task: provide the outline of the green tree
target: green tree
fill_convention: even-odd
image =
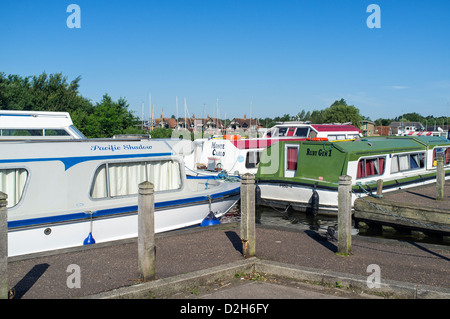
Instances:
[[[309,121],[311,121],[311,123],[316,124],[324,123],[324,117],[323,115],[324,111],[322,110],[314,110],[313,112],[312,110]]]
[[[115,134],[134,133],[143,133],[139,127],[137,118],[132,113],[128,111],[128,105],[125,99],[121,98],[115,103],[106,93],[103,97],[102,101],[94,106],[90,100],[81,96],[78,90],[81,77],[78,77],[70,82],[61,73],[51,74],[44,73],[37,76],[22,77],[17,75],[7,75],[4,73],[0,73],[0,109],[7,110],[59,111],[62,112],[69,112],[76,127],[88,137],[110,137]]]
[[[139,127],[140,123],[138,118],[128,111],[128,105],[125,99],[121,98],[116,102],[107,94],[105,94],[100,103],[97,103],[92,114],[89,115],[86,119],[86,124],[85,128],[86,132],[86,136],[94,138],[107,137],[111,137],[116,134],[135,133],[143,133]]]
[[[352,105],[348,105],[344,99],[342,99],[338,101],[337,100],[328,108],[324,110],[322,115],[324,123],[343,123],[350,122],[358,128],[363,117],[360,114],[359,109]]]
[[[171,138],[173,130],[171,129],[163,128],[159,127],[161,128],[156,128],[151,131],[150,134],[152,138]]]

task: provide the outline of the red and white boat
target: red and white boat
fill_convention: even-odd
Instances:
[[[224,171],[231,175],[239,175],[247,173],[256,174],[257,168],[260,158],[261,152],[270,145],[279,141],[300,141],[308,139],[330,141],[352,139],[362,136],[362,131],[356,127],[348,123],[342,124],[313,124],[306,122],[285,122],[277,124],[265,132],[261,138],[241,138],[236,135],[226,135],[220,138],[198,139],[194,141],[194,149],[193,153],[185,157],[186,173],[192,175],[206,175],[217,174],[217,172]]]

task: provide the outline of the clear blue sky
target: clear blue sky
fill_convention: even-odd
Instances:
[[[159,0],[155,1],[43,0],[0,0],[0,72],[24,76],[62,72],[70,81],[81,75],[80,94],[98,103],[106,92],[114,98],[124,97],[137,115],[141,115],[142,102],[145,102],[145,118],[149,116],[149,92],[158,118],[163,107],[165,117],[176,113],[175,100],[178,96],[179,116],[184,115],[184,97],[191,115],[215,115],[217,98],[221,117],[248,117],[251,111],[253,117],[272,117],[327,108],[335,100],[343,98],[371,119],[395,117],[403,113],[416,112],[423,115],[450,116],[450,1],[372,0]],[[381,29],[368,29],[366,22],[370,14],[365,11],[370,3],[379,4],[381,11]],[[67,6],[73,3],[81,7],[81,29],[69,29],[65,23],[71,13],[66,12]]]

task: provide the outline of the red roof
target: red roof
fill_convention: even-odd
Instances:
[[[316,130],[320,132],[331,131],[356,131],[360,133],[362,133],[362,131],[356,127],[352,125],[348,125],[346,124],[342,125],[330,124],[312,124],[311,126]]]

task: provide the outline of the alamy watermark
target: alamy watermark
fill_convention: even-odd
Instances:
[[[381,288],[381,269],[379,265],[375,264],[370,264],[369,266],[368,264],[366,271],[367,273],[371,273],[367,278],[367,285],[369,289],[377,288]]]
[[[66,23],[67,27],[72,29],[73,28],[81,28],[81,9],[79,5],[75,4],[71,4],[67,7],[66,12],[71,13],[67,18]]]
[[[371,13],[368,17],[366,21],[366,23],[367,27],[371,29],[376,28],[381,28],[381,9],[379,5],[375,4],[370,4],[367,8],[366,13]]]
[[[67,267],[66,272],[71,273],[67,278],[66,283],[68,288],[72,289],[75,288],[81,288],[81,270],[79,265],[75,264],[71,264]]]

